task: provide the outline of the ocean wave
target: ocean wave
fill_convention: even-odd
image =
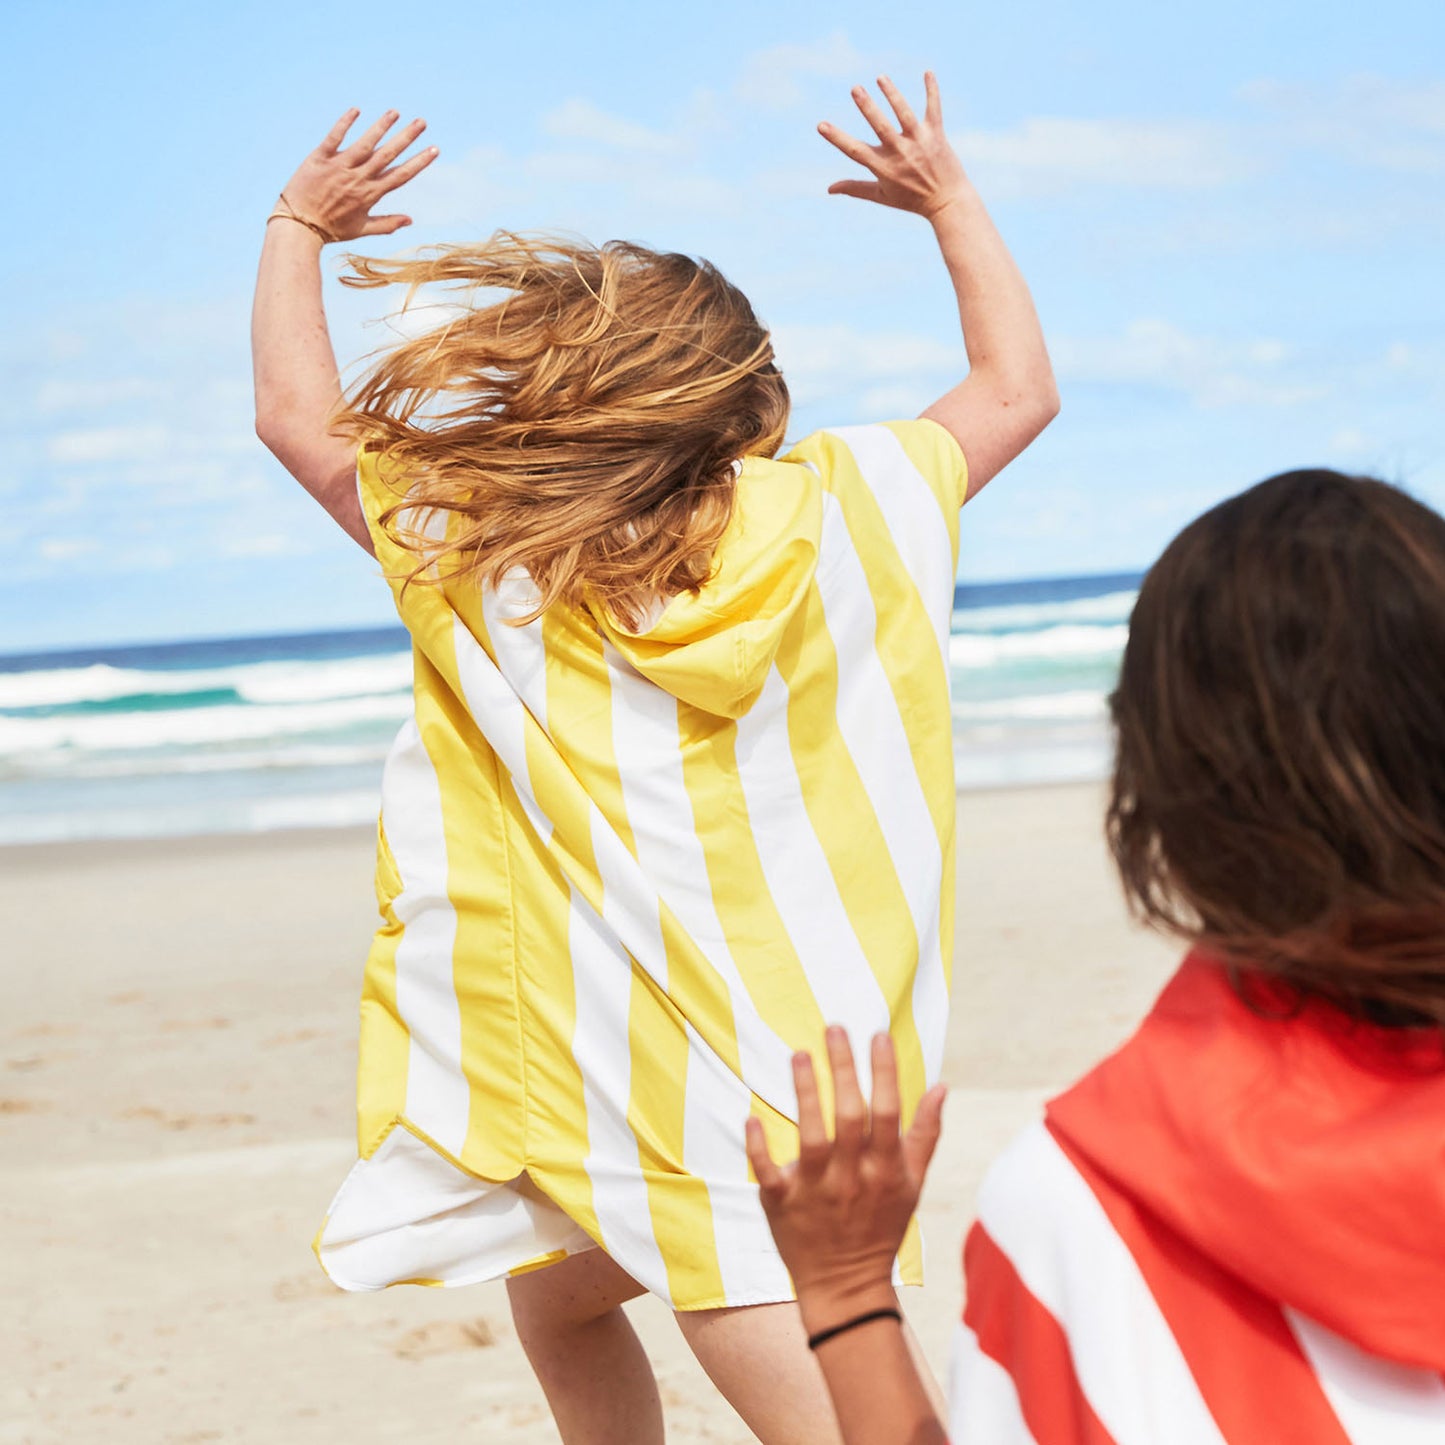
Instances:
[[[373,823],[379,807],[379,788],[284,797],[241,799],[196,798],[188,802],[158,801],[152,805],[123,808],[59,810],[16,815],[0,813],[0,845],[26,845],[87,839],[128,839],[267,832],[303,828],[351,827]]]
[[[1130,590],[1064,601],[991,605],[956,609],[953,621],[954,632],[986,632],[997,633],[1075,623],[1126,623],[1137,598],[1137,591]]]
[[[22,778],[95,781],[229,773],[263,774],[283,771],[314,770],[374,766],[379,770],[392,744],[393,730],[388,724],[382,735],[370,742],[280,744],[269,746],[218,747],[192,751],[182,749],[144,752],[78,753],[66,747],[21,754],[12,759],[0,753],[0,781]]]
[[[0,709],[51,708],[145,698],[175,697],[178,703],[184,695],[230,691],[245,703],[258,704],[323,701],[410,690],[413,664],[409,652],[395,652],[325,660],[274,660],[216,668],[172,669],[132,669],[97,663],[81,667],[0,674]]]
[[[1025,721],[1103,721],[1107,719],[1107,695],[1104,691],[1079,690],[1067,692],[970,701],[955,701],[952,709],[955,720],[962,723]]]
[[[368,723],[399,722],[411,713],[412,701],[408,693],[275,705],[228,705],[163,712],[152,711],[54,715],[39,717],[0,717],[0,754],[11,758],[63,749],[91,752],[145,750],[167,747],[194,747],[343,731]]]
[[[1092,657],[1116,657],[1121,654],[1128,637],[1127,625],[1118,624],[1105,626],[1063,625],[1037,630],[1002,634],[954,633],[949,639],[949,661],[951,666],[961,668],[982,668],[1018,660],[1078,659]]]

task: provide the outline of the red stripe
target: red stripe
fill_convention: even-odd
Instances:
[[[1038,1445],[1116,1445],[1088,1403],[1077,1378],[1068,1340],[1058,1321],[1025,1286],[1013,1265],[979,1223],[967,1235],[963,1259],[968,1292],[963,1322],[976,1334],[982,1351],[1006,1370],[1015,1384],[1024,1420]]]
[[[1109,1182],[1051,1127],[1056,1142],[1091,1189],[1134,1260],[1169,1327],[1213,1417],[1229,1445],[1351,1445],[1348,1437],[1330,1406],[1309,1363],[1278,1305],[1251,1289],[1138,1206]]]

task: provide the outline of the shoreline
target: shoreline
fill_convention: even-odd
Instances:
[[[169,849],[197,847],[221,849],[229,847],[262,846],[263,840],[287,839],[320,841],[342,837],[375,836],[375,820],[342,823],[287,825],[248,830],[208,830],[153,834],[142,833],[19,841],[0,840],[0,867],[72,851],[77,859],[115,849],[165,851]],[[961,807],[969,800],[1054,791],[1096,791],[1106,784],[1106,777],[1059,780],[1046,779],[958,786],[955,790],[956,803]],[[378,785],[376,807],[380,808],[380,791]]]

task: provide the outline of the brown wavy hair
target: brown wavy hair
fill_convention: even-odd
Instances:
[[[766,331],[743,294],[708,262],[614,240],[599,247],[565,238],[498,232],[482,245],[437,247],[412,257],[375,260],[351,255],[344,283],[361,289],[404,284],[409,304],[420,287],[434,283],[461,288],[472,302],[443,324],[382,352],[337,413],[333,425],[383,453],[399,499],[380,518],[389,535],[418,557],[407,581],[427,580],[434,563],[447,575],[494,585],[515,567],[529,573],[540,597],[528,620],[558,601],[599,605],[625,625],[637,625],[657,598],[701,587],[732,513],[737,461],[745,455],[773,455],[783,441],[790,401]],[[443,543],[428,540],[422,528],[439,510],[461,518]]]
[[[1309,469],[1276,476],[1204,514],[1174,539],[1147,576],[1135,606],[1117,690],[1110,701],[1118,745],[1106,828],[1133,909],[1156,926],[1198,941],[1236,967],[1282,979],[1299,995],[1318,994],[1376,1022],[1445,1024],[1445,517],[1380,480]]]

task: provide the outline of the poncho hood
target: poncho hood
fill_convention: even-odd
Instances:
[[[1265,1297],[1305,1314],[1375,1355],[1410,1366],[1445,1371],[1445,1051],[1439,1030],[1383,1028],[1358,1021],[1320,1000],[1292,1006],[1275,985],[1245,979],[1250,1005],[1241,1000],[1221,965],[1197,953],[1186,961],[1137,1033],[1123,1048],[1048,1106],[1049,1128],[1150,1214]]]
[[[697,592],[676,595],[639,631],[623,629],[599,607],[592,611],[609,642],[639,673],[680,700],[718,716],[737,718],[746,713],[761,692],[789,624],[806,601],[816,571],[822,526],[823,505],[819,478],[805,462],[746,458],[738,478],[734,513],[717,552],[713,577]]]

